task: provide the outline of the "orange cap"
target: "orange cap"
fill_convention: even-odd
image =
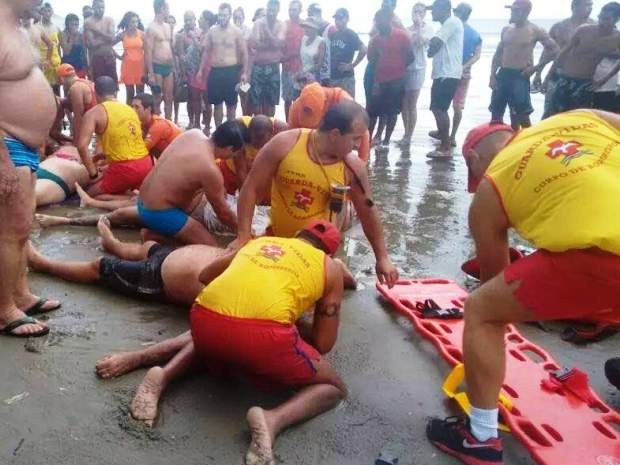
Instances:
[[[66,63],[59,65],[57,68],[57,74],[61,81],[65,78],[68,77],[75,76],[76,74],[74,67],[71,64]]]
[[[299,98],[299,103],[301,108],[300,123],[301,127],[311,129],[316,129],[318,128],[326,110],[326,92],[320,84],[315,82],[305,87],[302,91]]]

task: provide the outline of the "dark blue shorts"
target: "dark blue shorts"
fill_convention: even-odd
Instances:
[[[492,92],[491,103],[489,109],[493,116],[494,120],[502,120],[507,106],[510,108],[511,114],[522,116],[531,114],[534,111],[531,103],[530,90],[530,79],[522,76],[522,70],[511,69],[507,68],[501,68],[496,76],[497,80],[497,88]]]

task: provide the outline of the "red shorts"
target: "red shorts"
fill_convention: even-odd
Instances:
[[[208,369],[212,369],[216,372],[225,371],[237,372],[250,378],[255,385],[262,388],[285,387],[295,387],[311,384],[317,374],[314,363],[319,361],[321,357],[317,350],[302,340],[295,325],[285,325],[270,321],[225,316],[204,308],[195,303],[190,312],[190,326],[196,352]]]
[[[239,183],[236,175],[230,168],[226,162],[226,160],[218,159],[217,162],[224,179],[224,183],[225,189],[228,194],[233,195],[240,189]]]
[[[153,162],[151,157],[148,155],[140,159],[121,162],[110,163],[104,172],[100,185],[101,190],[107,194],[122,194],[129,190],[139,189],[144,179],[153,167]]]
[[[518,260],[504,270],[504,279],[507,284],[517,281],[521,282],[514,294],[516,299],[524,306],[542,319],[547,320],[581,319],[610,322],[616,321],[620,323],[620,256],[594,249],[588,249],[554,253],[540,250],[531,255]]]

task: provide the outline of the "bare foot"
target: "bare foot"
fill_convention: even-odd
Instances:
[[[44,229],[51,227],[70,224],[69,218],[39,214],[35,214],[35,218],[40,227]]]
[[[246,418],[248,424],[250,428],[252,438],[250,446],[246,454],[245,461],[245,465],[275,465],[272,448],[274,440],[273,433],[267,420],[266,412],[261,407],[253,407],[248,410]]]
[[[104,214],[99,219],[97,224],[97,228],[102,240],[101,241],[103,246],[106,251],[111,252],[109,244],[117,241],[111,230],[111,224],[108,218]]]
[[[109,379],[124,375],[142,366],[142,359],[138,352],[119,352],[121,353],[112,354],[107,356],[96,363],[96,372],[99,377],[103,379]]]
[[[35,247],[29,244],[27,248],[27,258],[28,266],[31,270],[38,271],[46,271],[46,265],[48,261],[46,257],[41,254]]]
[[[84,190],[78,183],[75,183],[76,192],[80,198],[80,208],[82,208],[89,207],[93,199]]]
[[[139,386],[133,399],[130,408],[131,416],[136,420],[144,422],[147,426],[152,427],[157,416],[158,401],[164,388],[164,373],[162,367],[154,367],[149,369],[145,377]]]

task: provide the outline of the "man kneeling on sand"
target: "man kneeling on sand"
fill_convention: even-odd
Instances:
[[[346,395],[346,385],[322,355],[332,350],[337,337],[340,309],[343,293],[343,267],[331,257],[340,246],[340,235],[337,229],[326,221],[318,220],[310,223],[293,238],[262,237],[251,241],[237,252],[218,257],[201,272],[200,280],[207,285],[197,298],[190,312],[191,332],[139,351],[106,357],[97,364],[97,372],[103,379],[119,376],[142,366],[152,366],[137,391],[130,408],[133,417],[152,426],[157,414],[158,401],[168,384],[198,363],[205,364],[211,372],[238,370],[261,386],[271,386],[298,389],[291,399],[269,411],[256,406],[248,409],[247,418],[253,440],[246,455],[246,464],[275,465],[272,447],[276,437],[284,428],[322,413],[336,406]],[[315,307],[312,325],[298,325],[303,314]]]

